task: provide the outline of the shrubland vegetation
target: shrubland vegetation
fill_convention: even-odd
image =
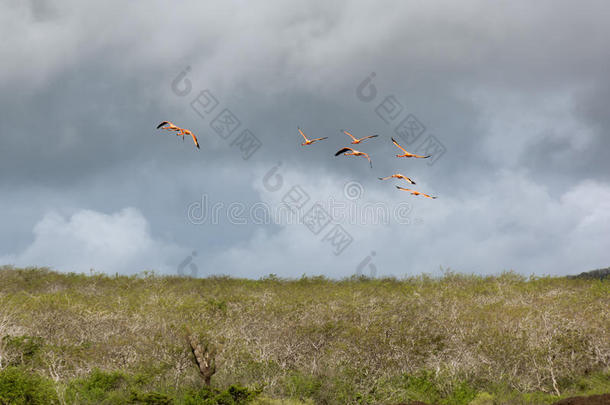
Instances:
[[[0,266],[0,404],[120,404],[398,404],[416,400],[442,404],[545,404],[566,396],[610,392],[610,279],[570,279],[563,277],[525,277],[512,273],[486,277],[448,273],[440,278],[421,276],[401,280],[356,278],[334,281],[319,277],[284,280],[271,276],[257,281],[219,277],[200,279],[156,276],[148,273],[133,277],[58,273],[36,268],[21,269]],[[190,343],[194,337],[201,345],[202,358],[212,352],[215,363],[210,387],[206,386]]]

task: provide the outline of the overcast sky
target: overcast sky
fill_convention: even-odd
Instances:
[[[320,274],[338,278],[357,274],[398,277],[423,273],[439,274],[442,269],[492,275],[508,269],[524,274],[572,274],[610,265],[610,26],[610,3],[603,1],[484,2],[338,1],[267,2],[254,6],[248,1],[200,2],[83,2],[75,0],[3,0],[0,11],[0,264],[46,266],[62,271],[134,274],[148,269],[164,274],[227,275],[256,278],[272,273],[285,277]],[[340,130],[350,130],[355,136],[381,135],[354,147],[371,155],[373,168],[361,157],[332,156],[350,141]],[[165,119],[190,129],[199,137],[201,149],[155,126]],[[417,181],[414,189],[439,197],[434,201],[395,189],[395,185],[410,186],[402,180],[377,180],[399,172]],[[399,159],[389,137],[397,138],[411,152],[432,153],[431,159]],[[310,136],[329,139],[302,148],[298,125]],[[221,126],[227,116],[235,125]]]

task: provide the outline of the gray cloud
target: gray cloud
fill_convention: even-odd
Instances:
[[[0,257],[38,265],[52,259],[36,226],[53,212],[60,213],[59,229],[82,211],[109,216],[133,206],[151,228],[137,237],[154,242],[198,252],[199,266],[205,274],[221,272],[255,277],[266,273],[349,275],[372,250],[380,273],[395,274],[436,271],[440,265],[483,274],[511,268],[524,273],[571,273],[606,266],[610,258],[601,246],[608,238],[608,173],[610,84],[607,75],[610,59],[605,44],[609,31],[604,19],[610,7],[606,2],[539,2],[532,4],[469,2],[426,5],[413,2],[305,2],[288,7],[275,1],[254,7],[238,1],[213,5],[194,2],[170,8],[165,3],[92,5],[74,1],[57,1],[5,2],[0,13],[0,36],[10,39],[0,46],[0,56],[6,63],[0,73],[0,178],[2,231]],[[362,226],[348,221],[341,224],[355,237],[353,245],[337,258],[302,225],[215,224],[193,225],[186,220],[186,207],[206,195],[215,202],[276,203],[291,184],[299,184],[319,200],[344,199],[342,188],[347,180],[361,181],[370,202],[411,202],[421,225]],[[389,141],[395,127],[384,123],[375,113],[378,103],[393,94],[407,113],[414,114],[444,145],[448,152],[432,167],[421,161],[394,160],[395,149]],[[199,91],[207,88],[264,143],[251,160],[243,161],[238,150],[209,127],[212,116],[201,119],[188,105]],[[373,171],[360,161],[331,155],[346,142],[342,127],[360,135],[379,133],[381,137],[361,147],[373,156]],[[398,193],[391,182],[380,183],[376,177],[397,171],[415,178],[423,191],[441,196],[434,202]],[[192,129],[200,137],[201,151],[153,128],[166,118]],[[262,185],[262,177],[281,160],[286,188],[271,194]],[[151,264],[150,256],[159,260],[159,271],[168,271],[173,255],[151,256],[143,250],[127,262],[136,271]],[[355,88],[370,72],[375,72],[376,99],[368,104],[356,98]],[[192,92],[182,98],[172,92],[171,82],[188,65]],[[303,149],[295,126],[314,136],[330,136],[329,140]],[[82,258],[70,252],[57,266],[83,266]],[[90,267],[115,265],[92,255]],[[403,266],[403,256],[418,258],[416,267]],[[85,222],[95,236],[96,221]]]

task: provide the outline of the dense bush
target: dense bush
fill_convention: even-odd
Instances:
[[[511,272],[487,277],[447,273],[441,278],[424,277],[369,279],[363,277],[334,281],[320,277],[285,280],[274,275],[258,281],[217,277],[194,279],[177,277],[81,275],[56,273],[42,269],[17,269],[0,267],[0,370],[27,370],[28,375],[51,377],[58,399],[67,403],[181,403],[246,401],[229,386],[265,387],[254,403],[272,403],[269,398],[289,398],[293,403],[360,404],[393,404],[415,400],[449,404],[485,403],[491,396],[495,403],[551,403],[559,395],[604,393],[610,390],[610,280],[551,277],[524,277]],[[218,347],[217,370],[210,382],[219,390],[201,391],[202,380],[184,335],[186,326]]]
[[[53,384],[50,380],[28,372],[18,367],[10,366],[0,371],[0,404],[5,405],[43,405],[59,403]]]

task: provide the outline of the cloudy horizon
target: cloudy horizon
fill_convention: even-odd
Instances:
[[[494,274],[510,269],[524,275],[566,275],[610,266],[610,212],[610,52],[606,44],[610,29],[605,22],[610,4],[601,1],[516,3],[459,2],[299,2],[288,7],[276,1],[254,6],[242,1],[215,3],[187,2],[169,8],[164,2],[86,4],[75,1],[8,1],[0,5],[0,29],[7,40],[0,47],[1,130],[0,159],[0,265],[45,266],[61,271],[133,274],[150,269],[162,274],[229,275],[240,277],[323,275],[337,279],[357,274],[401,277],[450,269],[463,273]],[[380,135],[354,147],[371,154],[372,170],[365,159],[332,155],[349,141],[342,128],[357,136]],[[165,119],[190,129],[198,136],[201,147],[154,128]],[[399,180],[377,180],[398,171],[416,180],[416,189],[438,197],[434,201],[395,189],[408,184]],[[431,159],[397,159],[392,136],[413,152],[432,153]],[[330,137],[305,148],[296,127],[313,137]],[[220,125],[227,116],[237,125]],[[284,202],[303,207],[285,210]]]

